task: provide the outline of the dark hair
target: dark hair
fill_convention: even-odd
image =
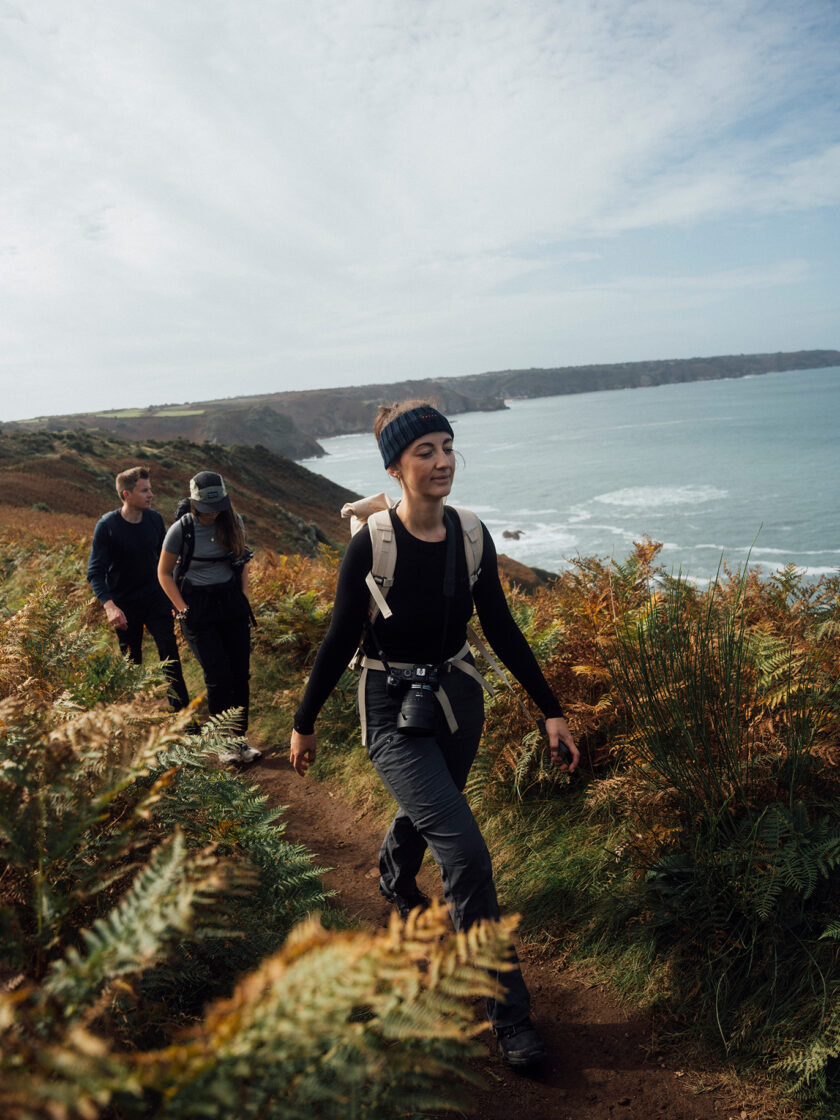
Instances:
[[[142,466],[136,466],[127,469],[119,473],[116,477],[115,482],[116,490],[120,500],[123,500],[123,492],[127,490],[132,491],[140,480],[150,478],[150,471],[148,467]]]
[[[219,537],[219,541],[223,548],[235,557],[240,557],[244,554],[246,547],[242,525],[231,502],[230,507],[218,513],[214,522]],[[190,500],[190,509],[194,517],[199,518],[201,513],[195,509],[194,503]]]

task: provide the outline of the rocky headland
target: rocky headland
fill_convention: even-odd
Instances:
[[[132,409],[42,417],[0,425],[0,431],[13,432],[100,430],[125,439],[143,441],[182,438],[196,443],[262,445],[274,453],[298,460],[323,454],[318,439],[370,430],[379,404],[412,397],[431,398],[449,415],[505,409],[505,400],[653,386],[681,382],[735,378],[778,372],[840,366],[840,350],[804,350],[799,351],[547,368],[513,369],[448,378],[435,378],[333,388],[294,390],[197,402]]]

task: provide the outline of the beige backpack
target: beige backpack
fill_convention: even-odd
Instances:
[[[365,580],[371,595],[370,618],[371,623],[381,613],[386,620],[393,614],[386,601],[393,579],[396,563],[396,541],[389,511],[397,505],[393,498],[383,492],[342,506],[341,517],[350,520],[351,537],[366,523],[369,528],[372,546],[372,567]],[[457,514],[462,528],[470,587],[474,585],[480,573],[483,550],[483,530],[476,513],[456,507],[449,507]]]
[[[371,624],[380,613],[387,620],[393,613],[387,603],[387,594],[393,584],[397,550],[394,531],[389,511],[398,504],[394,499],[383,492],[344,505],[341,510],[341,517],[350,520],[351,536],[368,524],[372,546],[372,567],[365,580],[370,593],[369,620]],[[450,506],[458,516],[462,530],[470,587],[474,585],[480,573],[483,550],[483,531],[479,518],[472,511]],[[467,626],[468,643],[451,660],[453,665],[477,679],[489,694],[493,696],[493,688],[471,663],[463,659],[471,646],[475,647],[511,691],[516,695],[506,675],[472,627]],[[359,689],[359,705],[364,743],[366,736],[364,701],[364,679],[368,668],[383,669],[385,664],[364,655],[360,647],[350,665],[350,669],[363,671]],[[444,691],[440,689],[436,694],[442,706],[451,730],[457,730],[457,723]],[[531,719],[530,714],[517,695],[516,700]],[[400,663],[391,663],[401,668],[410,666]]]

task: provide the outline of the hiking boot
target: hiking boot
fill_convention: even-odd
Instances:
[[[494,1028],[502,1058],[509,1065],[514,1068],[523,1068],[535,1065],[543,1061],[547,1055],[543,1041],[528,1017],[514,1024]]]
[[[224,763],[246,764],[257,761],[262,758],[262,752],[250,746],[245,739],[233,744],[229,750],[224,751],[219,754],[220,761]]]
[[[413,890],[406,894],[399,894],[389,889],[380,877],[379,884],[379,889],[384,898],[396,908],[401,918],[405,920],[413,910],[418,908],[422,911],[428,908],[431,900],[415,886]]]

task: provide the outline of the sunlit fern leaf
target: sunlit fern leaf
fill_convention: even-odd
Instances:
[[[349,1116],[385,1120],[423,1108],[438,1110],[468,1103],[464,1087],[477,1081],[465,1062],[474,1053],[475,999],[497,990],[491,969],[509,967],[511,922],[474,927],[468,935],[452,935],[445,909],[437,907],[404,925],[395,918],[387,932],[330,934],[311,921],[293,933],[284,949],[241,980],[231,996],[210,1006],[203,1020],[167,1047],[149,1051],[118,1051],[89,1027],[67,1023],[60,1011],[60,992],[49,997],[57,1013],[33,1032],[42,997],[34,989],[0,997],[0,1111],[6,1120],[91,1120],[115,1102],[133,1112],[132,1097],[148,1094],[143,1115],[178,1120],[219,1115],[232,1108],[245,1120],[297,1120],[306,1114],[341,1120]]]
[[[503,965],[509,952],[509,930],[490,926],[475,929],[470,937],[445,935],[448,923],[444,909],[435,909],[404,926],[396,920],[386,933],[330,936],[311,923],[294,933],[284,950],[241,983],[231,998],[209,1008],[205,1021],[179,1045],[143,1059],[145,1074],[156,1084],[167,1084],[168,1115],[186,1118],[200,1115],[195,1105],[226,1078],[239,1082],[238,1115],[255,1116],[277,1094],[269,1115],[290,1120],[315,1107],[322,1116],[347,1116],[348,1101],[357,1101],[360,1116],[390,1117],[409,1109],[450,1107],[457,1097],[456,1082],[468,1077],[463,1063],[474,1028],[472,1005],[476,997],[494,992],[496,985],[486,967]],[[241,1063],[247,1059],[248,1083],[241,1083]],[[356,1013],[361,1006],[368,1010],[360,1019]]]
[[[831,1009],[832,1014],[828,1016],[829,1028],[815,1037],[805,1046],[794,1044],[793,1048],[785,1047],[789,1052],[775,1062],[774,1067],[787,1073],[792,1080],[792,1092],[799,1093],[808,1090],[817,1095],[827,1097],[829,1092],[827,1080],[827,1073],[829,1066],[840,1058],[840,1005]]]
[[[181,834],[177,832],[154,853],[147,866],[138,873],[131,887],[114,910],[82,933],[84,953],[71,947],[63,960],[56,962],[45,980],[44,993],[62,1000],[70,1017],[92,1003],[105,984],[146,971],[172,950],[172,945],[186,933],[194,931],[197,924],[197,909],[211,905],[232,883],[231,867],[223,868],[212,851],[189,853]]]

